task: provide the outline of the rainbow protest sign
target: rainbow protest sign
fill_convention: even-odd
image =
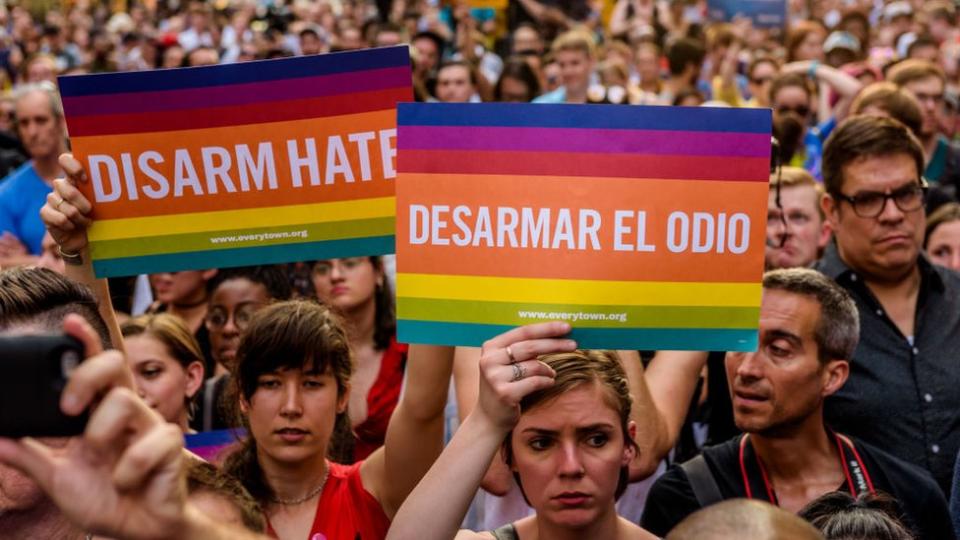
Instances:
[[[101,277],[153,272],[390,253],[394,250],[396,102],[412,99],[409,51],[405,47],[186,69],[64,77],[59,81],[74,153],[85,166],[91,180],[80,187],[94,204],[94,224],[88,233],[95,272]]]
[[[581,347],[704,350],[756,350],[763,264],[770,151],[771,114],[769,110],[665,107],[510,104],[455,105],[441,104],[401,104],[398,109],[397,247],[399,341],[473,346],[513,326],[547,320],[566,320],[574,326],[573,336]]]

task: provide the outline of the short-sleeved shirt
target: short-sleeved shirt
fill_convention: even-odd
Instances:
[[[318,503],[315,518],[307,540],[383,540],[386,536],[390,523],[380,504],[363,486],[360,471],[361,461],[349,466],[328,462],[330,473]],[[276,533],[268,523],[268,535],[276,538]]]
[[[946,501],[935,482],[925,470],[897,458],[873,446],[851,438],[854,447],[875,491],[886,493],[897,499],[904,515],[904,524],[919,534],[920,539],[951,540],[954,536]],[[752,498],[771,502],[759,471],[759,462],[751,445],[744,445],[743,461],[746,472],[741,469],[740,453],[742,434],[722,444],[705,448],[703,456],[723,499],[744,498],[747,494],[744,476],[750,484]],[[675,465],[655,482],[650,492],[641,522],[642,526],[655,535],[664,536],[683,519],[700,508],[687,476],[681,467]],[[851,492],[846,480],[837,490]]]
[[[950,493],[954,462],[960,447],[960,274],[932,264],[921,254],[918,260],[921,281],[912,341],[902,334],[858,274],[840,259],[835,243],[830,243],[816,268],[846,289],[854,299],[860,315],[860,339],[850,363],[850,375],[843,387],[825,402],[825,416],[828,424],[843,432],[883,449],[900,458],[928,470],[939,484],[945,495]]]
[[[0,233],[9,232],[19,239],[33,255],[39,255],[42,250],[41,246],[43,237],[46,231],[39,214],[40,210],[46,201],[46,196],[53,189],[36,173],[31,160],[20,167],[0,183]]]

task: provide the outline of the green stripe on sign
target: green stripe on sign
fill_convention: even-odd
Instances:
[[[754,329],[758,326],[759,307],[641,306],[542,304],[468,301],[398,297],[397,318],[412,320],[517,326],[541,321],[562,320],[582,328],[693,328],[716,329]]]
[[[91,256],[96,259],[107,259],[205,251],[215,251],[242,248],[304,243],[393,235],[395,228],[395,218],[380,218],[299,225],[184,234],[91,242]]]

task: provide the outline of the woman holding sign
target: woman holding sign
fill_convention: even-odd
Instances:
[[[656,537],[617,515],[614,502],[627,486],[627,469],[637,450],[634,423],[630,421],[631,398],[625,373],[615,353],[598,351],[563,352],[574,345],[567,340],[544,340],[517,343],[516,329],[486,342],[480,363],[481,377],[478,403],[429,472],[400,509],[390,531],[389,539],[480,539],[515,540],[581,538],[627,539],[650,539]],[[499,449],[512,470],[528,502],[536,509],[536,514],[488,532],[457,531],[485,471]]]

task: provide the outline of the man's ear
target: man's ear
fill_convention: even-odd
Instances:
[[[823,220],[821,224],[821,229],[817,241],[817,245],[820,250],[824,249],[829,243],[833,232],[833,228],[829,221]]]
[[[849,362],[845,360],[830,360],[825,365],[823,369],[822,382],[822,389],[821,393],[824,398],[837,392],[845,383],[849,375]]]
[[[824,193],[821,198],[820,204],[826,219],[826,223],[831,230],[836,230],[836,226],[839,221],[839,202],[830,193]]]

